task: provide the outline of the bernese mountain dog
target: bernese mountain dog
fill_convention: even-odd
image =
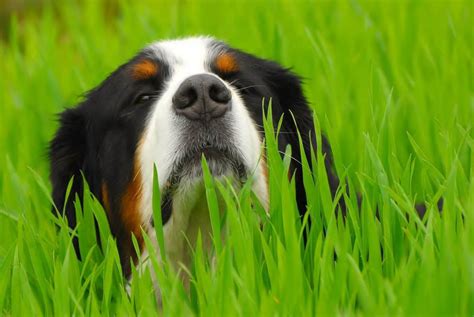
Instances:
[[[276,63],[248,54],[210,37],[193,37],[183,39],[162,41],[151,44],[108,76],[99,86],[91,90],[76,107],[65,110],[60,116],[60,126],[50,144],[51,178],[55,210],[64,210],[70,227],[76,227],[75,195],[82,196],[85,180],[106,211],[111,230],[117,242],[124,274],[127,278],[131,273],[131,263],[139,262],[131,239],[134,234],[142,253],[146,254],[142,230],[154,237],[152,203],[154,166],[156,166],[159,186],[162,194],[162,220],[168,260],[175,264],[187,262],[185,233],[190,240],[195,239],[198,230],[210,230],[209,219],[202,178],[201,157],[205,155],[211,174],[216,177],[229,177],[238,180],[252,179],[253,190],[264,207],[267,203],[268,197],[267,179],[268,175],[263,144],[263,117],[270,101],[275,125],[282,119],[281,132],[277,135],[279,148],[282,154],[289,145],[293,149],[290,171],[295,180],[298,209],[303,216],[306,211],[306,199],[300,162],[300,150],[310,157],[311,146],[316,144],[312,110],[303,94],[300,77]],[[322,148],[331,189],[335,194],[339,181],[331,166],[331,152],[327,140],[323,137]],[[69,199],[64,198],[70,185]]]

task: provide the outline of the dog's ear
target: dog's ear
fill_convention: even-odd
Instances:
[[[286,69],[273,62],[265,61],[266,65],[262,67],[264,79],[266,83],[272,90],[272,98],[273,112],[279,116],[283,115],[283,129],[285,133],[280,140],[284,139],[287,143],[291,145],[293,159],[291,165],[292,171],[295,175],[297,201],[300,214],[303,216],[306,211],[307,200],[303,182],[303,176],[301,163],[301,150],[305,153],[311,168],[311,155],[312,147],[316,147],[316,139],[313,113],[303,92],[301,79],[288,69]],[[339,180],[334,169],[332,157],[332,152],[328,141],[326,137],[322,135],[321,151],[325,157],[325,165],[329,183],[333,198],[339,185]],[[302,139],[303,149],[300,149],[300,144],[298,136],[298,131]],[[341,205],[342,210],[346,208]],[[340,204],[345,203],[341,200]]]
[[[50,178],[52,185],[52,192],[54,204],[53,211],[61,213],[63,209],[69,225],[73,229],[76,225],[76,217],[74,205],[74,201],[76,194],[82,195],[83,188],[82,171],[85,165],[86,131],[84,116],[81,112],[81,108],[73,108],[66,110],[60,114],[60,126],[49,145],[50,173]],[[68,185],[71,179],[73,183],[67,201],[65,201],[65,197]],[[74,246],[77,248],[77,241]]]

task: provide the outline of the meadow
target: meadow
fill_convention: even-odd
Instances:
[[[474,145],[473,4],[469,1],[266,1],[87,1],[45,1],[40,5],[3,17],[0,49],[0,314],[13,316],[68,315],[128,315],[281,316],[387,315],[392,316],[472,316],[474,312]],[[166,263],[156,263],[157,277],[163,292],[163,308],[156,306],[149,273],[135,274],[129,296],[125,290],[116,246],[108,231],[101,206],[86,191],[82,219],[76,232],[90,252],[80,261],[76,258],[65,221],[52,216],[46,145],[57,127],[56,114],[80,101],[83,93],[96,85],[143,46],[155,40],[200,34],[210,34],[252,54],[277,61],[304,77],[304,90],[313,108],[318,129],[327,135],[332,145],[337,172],[352,195],[343,194],[349,210],[345,219],[337,216],[337,206],[331,198],[322,164],[306,175],[305,188],[311,194],[308,203],[312,225],[306,246],[302,241],[302,229],[295,206],[293,183],[286,177],[288,163],[276,153],[271,123],[267,123],[270,172],[270,218],[265,215],[247,186],[238,194],[206,177],[210,214],[218,215],[212,203],[217,193],[226,199],[225,227],[216,219],[213,232],[227,231],[226,244],[215,241],[216,260],[212,265],[198,245],[191,268],[186,269],[192,280],[190,292],[185,291],[178,277]],[[429,207],[423,219],[416,216],[413,205],[424,200]],[[94,242],[93,217],[100,223],[101,247]],[[441,196],[445,200],[441,214],[435,205]],[[364,202],[359,209],[354,193],[360,192]],[[307,161],[322,158],[317,150]]]

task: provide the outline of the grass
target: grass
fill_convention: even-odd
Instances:
[[[317,164],[313,177],[306,171],[305,186],[310,195],[309,208],[313,223],[306,248],[301,244],[301,226],[296,219],[294,190],[286,175],[287,162],[281,160],[276,151],[270,150],[270,218],[266,217],[247,186],[236,196],[225,185],[206,178],[209,205],[219,194],[227,204],[224,228],[211,207],[214,232],[227,231],[225,244],[215,241],[216,259],[212,264],[198,245],[191,268],[192,286],[188,294],[167,264],[156,265],[157,277],[163,291],[163,315],[380,315],[474,315],[474,141],[472,127],[474,121],[473,36],[473,5],[468,1],[323,1],[179,2],[157,1],[122,1],[118,3],[91,1],[50,3],[12,18],[0,44],[0,309],[2,315],[146,315],[157,312],[149,273],[135,274],[129,297],[124,289],[116,246],[108,231],[100,204],[86,194],[83,219],[77,230],[87,254],[83,261],[76,260],[64,221],[53,218],[50,212],[50,189],[45,148],[57,125],[54,114],[78,102],[82,93],[98,84],[106,75],[152,40],[195,34],[211,34],[239,48],[291,67],[305,78],[305,91],[316,113],[315,119],[332,143],[338,173],[352,192],[359,191],[365,199],[359,212],[354,196],[346,197],[349,212],[345,221],[334,216],[334,204],[330,197],[322,164]],[[426,200],[431,207],[423,219],[414,218],[413,202]],[[90,225],[95,215],[101,224],[102,250],[96,245]],[[441,195],[446,200],[441,216],[433,205]],[[274,139],[268,134],[268,148],[275,149]],[[316,160],[322,153],[316,152],[309,160]],[[377,204],[381,216],[374,217]]]

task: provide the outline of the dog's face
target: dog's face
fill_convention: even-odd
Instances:
[[[143,107],[146,114],[140,119],[143,123],[138,138],[136,156],[136,168],[140,169],[145,187],[150,188],[153,164],[157,167],[160,187],[165,191],[183,192],[201,178],[201,156],[205,155],[213,176],[230,176],[242,180],[255,171],[256,179],[262,188],[264,182],[261,161],[261,140],[255,120],[262,111],[262,103],[261,96],[270,95],[263,89],[257,90],[258,85],[264,87],[257,79],[247,78],[240,74],[249,72],[240,68],[240,54],[220,43],[207,38],[194,38],[190,39],[156,43],[145,49],[129,66],[137,84],[141,89],[132,88],[130,93],[135,99],[135,106]],[[258,103],[250,102],[245,94],[257,95]],[[264,189],[260,188],[260,194],[264,196]],[[133,111],[128,113],[133,116]]]
[[[175,215],[182,214],[191,203],[187,195],[202,178],[201,157],[205,156],[212,174],[217,177],[230,177],[237,182],[252,177],[255,191],[265,205],[268,196],[263,141],[263,115],[270,99],[275,122],[283,116],[282,133],[278,137],[281,151],[288,145],[292,145],[294,158],[292,168],[295,172],[299,208],[305,204],[301,172],[295,164],[299,161],[299,146],[296,123],[299,129],[306,152],[315,139],[311,113],[302,92],[299,78],[277,64],[239,51],[211,38],[199,37],[153,43],[110,75],[102,84],[88,93],[86,99],[76,107],[62,113],[60,127],[50,146],[51,174],[54,201],[60,211],[64,204],[70,225],[75,226],[75,215],[71,199],[65,203],[64,198],[68,182],[74,176],[72,193],[82,193],[81,171],[88,182],[92,192],[101,200],[107,212],[112,231],[116,237],[125,267],[133,251],[130,237],[133,232],[141,244],[141,228],[147,229],[151,222],[153,167],[157,168],[160,188],[163,193],[163,221],[165,228]]]

